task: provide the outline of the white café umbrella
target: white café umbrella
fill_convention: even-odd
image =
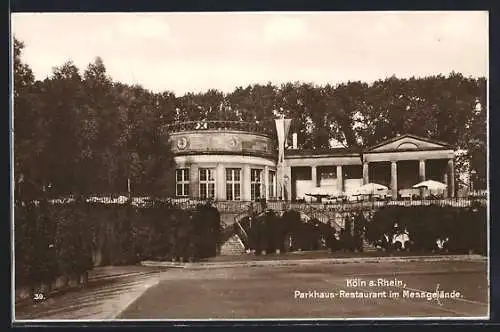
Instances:
[[[433,180],[427,180],[422,182],[420,182],[411,187],[414,188],[425,188],[431,190],[431,191],[436,190],[443,190],[447,188],[447,185],[443,183]]]
[[[367,184],[360,186],[357,191],[360,194],[365,195],[369,194],[373,194],[384,191],[388,190],[389,188],[383,185],[376,183],[367,183]]]
[[[331,196],[332,194],[331,190],[330,188],[320,187],[316,187],[312,189],[305,195],[314,196]]]

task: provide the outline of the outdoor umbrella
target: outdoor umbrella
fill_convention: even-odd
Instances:
[[[316,187],[312,189],[305,195],[314,196],[331,196],[331,190],[330,188],[320,187]]]
[[[422,189],[426,189],[432,194],[439,194],[443,192],[447,187],[447,185],[443,183],[433,180],[427,180],[416,184],[411,188]]]
[[[365,196],[376,197],[376,195],[383,195],[387,193],[388,187],[385,186],[380,184],[374,183],[368,183],[366,184],[361,186],[356,189],[356,194],[353,196]]]
[[[425,188],[431,190],[443,190],[447,188],[447,185],[443,183],[433,180],[425,180],[427,181],[420,182],[411,187],[414,188]]]
[[[313,189],[305,195],[310,196],[315,198],[319,200],[323,198],[327,198],[331,196],[331,194],[327,188],[317,187]]]
[[[361,194],[373,194],[384,191],[388,190],[389,188],[383,185],[375,183],[368,183],[358,188],[358,192]]]

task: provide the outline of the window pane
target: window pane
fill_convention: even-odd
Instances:
[[[211,183],[207,186],[209,186],[209,197],[214,198],[215,196],[215,184]]]
[[[182,186],[181,184],[177,184],[176,189],[176,194],[177,196],[181,196],[182,194]]]
[[[184,179],[185,181],[189,181],[190,180],[190,176],[189,169],[184,169]]]
[[[232,169],[226,169],[226,181],[231,181],[232,177]]]
[[[233,198],[232,185],[230,184],[226,184],[226,199],[229,200],[233,200]]]
[[[200,169],[199,173],[200,177],[200,181],[206,181],[207,178],[206,173],[206,169]]]
[[[258,183],[252,183],[251,186],[251,199],[254,200],[260,198],[260,186],[262,186]]]
[[[184,184],[184,194],[185,196],[189,196],[189,184]]]
[[[176,180],[178,181],[182,181],[182,171],[181,169],[177,169],[176,172]]]
[[[235,181],[240,181],[240,169],[235,169],[234,172],[235,177],[234,178]]]
[[[261,179],[261,170],[257,169],[252,169],[251,172],[251,182],[261,182],[260,177]]]
[[[240,184],[238,183],[239,184],[235,184],[234,189],[235,193],[234,194],[234,198],[235,200],[239,200],[241,199],[240,196]]]
[[[209,169],[209,180],[211,181],[215,181],[215,170],[211,169]]]
[[[206,184],[200,184],[200,196],[203,200],[204,199],[207,197],[207,189]]]

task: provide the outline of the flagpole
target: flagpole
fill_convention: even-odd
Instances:
[[[275,119],[278,139],[278,158],[277,169],[279,173],[280,195],[282,200],[286,200],[288,194],[287,192],[285,196],[286,188],[285,177],[284,152],[286,139],[288,132],[289,126],[290,128],[291,119],[285,119],[284,113],[280,118]]]
[[[279,159],[280,157],[279,163],[280,161],[280,166],[281,172],[280,170],[281,180],[281,194],[282,200],[286,201],[285,192],[285,185],[284,176],[285,176],[283,159],[281,153]],[[283,113],[281,116],[283,128],[283,133],[285,129],[285,123],[284,121],[285,117]],[[285,142],[283,139],[283,152],[282,152],[284,155],[284,150]]]

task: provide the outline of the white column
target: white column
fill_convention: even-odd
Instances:
[[[311,178],[313,186],[314,187],[318,187],[317,174],[317,167],[315,166],[311,166]]]
[[[242,169],[242,200],[245,201],[250,201],[251,199],[251,183],[250,166],[248,165],[244,165]]]
[[[398,197],[397,182],[397,163],[396,161],[392,161],[391,164],[391,185],[392,197],[395,201]]]
[[[426,177],[426,161],[424,160],[419,160],[419,175],[420,181],[425,181]]]
[[[369,164],[368,162],[364,162],[363,165],[363,184],[368,184],[369,182]]]
[[[269,166],[265,166],[264,169],[264,189],[265,193],[264,193],[263,197],[265,197],[266,201],[269,200]]]
[[[226,200],[225,185],[226,180],[225,175],[225,169],[223,164],[219,163],[216,167],[216,199],[219,200]]]
[[[443,176],[443,183],[444,183],[448,186],[444,192],[444,196],[447,197],[449,196],[449,188],[448,177],[449,179],[448,173],[447,175],[448,170],[446,170]]]
[[[455,196],[455,185],[454,166],[454,161],[453,159],[449,159],[448,162],[448,174],[449,172],[448,180],[448,184],[450,198]]]
[[[284,175],[288,177],[287,181],[285,185],[286,186],[285,195],[286,200],[290,201],[292,198],[292,188],[291,167],[289,166],[285,166],[284,169]]]
[[[343,180],[343,174],[342,165],[337,165],[336,167],[337,185],[337,189],[339,193],[343,192],[344,191]]]
[[[278,180],[277,173],[278,175],[277,169],[274,174],[273,191],[274,195],[274,199],[277,199],[278,195],[279,197],[278,188],[278,183],[276,182],[278,182],[277,178]]]

